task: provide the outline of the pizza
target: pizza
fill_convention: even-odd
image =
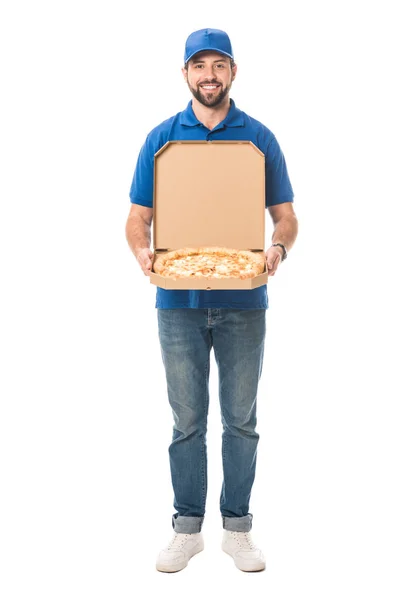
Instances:
[[[219,247],[201,247],[199,248],[184,248],[168,252],[157,256],[153,265],[153,271],[165,277],[176,278],[195,278],[200,277],[221,279],[226,278],[234,278],[245,279],[254,277],[264,272],[265,268],[265,257],[264,252],[255,252]]]

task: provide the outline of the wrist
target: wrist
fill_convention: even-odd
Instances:
[[[281,252],[281,260],[284,261],[287,257],[287,250],[285,246],[281,243],[274,243],[270,246],[272,247],[276,247],[280,248]]]
[[[143,246],[139,246],[141,247],[136,247],[134,250],[134,254],[137,260],[139,257],[145,250],[149,250],[150,249]]]

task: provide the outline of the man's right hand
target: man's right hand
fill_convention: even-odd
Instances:
[[[136,253],[136,258],[143,272],[146,276],[150,276],[153,254],[149,248],[142,248]]]

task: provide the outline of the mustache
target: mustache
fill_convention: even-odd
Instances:
[[[215,80],[211,81],[203,81],[198,84],[199,85],[211,85],[216,84],[221,85],[221,83],[219,81]]]

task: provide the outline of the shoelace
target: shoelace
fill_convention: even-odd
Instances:
[[[239,544],[242,550],[255,550],[256,548],[252,540],[249,532],[233,532],[233,536]]]
[[[174,536],[167,548],[167,550],[177,550],[181,549],[183,545],[189,537],[189,534],[174,534]]]

